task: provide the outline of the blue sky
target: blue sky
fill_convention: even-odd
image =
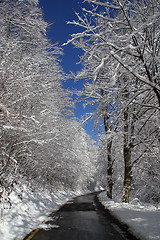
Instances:
[[[41,7],[44,13],[44,19],[52,23],[53,23],[48,32],[48,36],[54,43],[57,42],[61,45],[65,42],[70,38],[70,34],[77,31],[76,27],[72,25],[67,25],[66,22],[77,18],[74,12],[75,11],[80,11],[83,4],[82,3],[80,4],[78,0],[39,0],[40,7]],[[72,45],[68,45],[70,46],[64,47],[63,66],[66,73],[70,72],[71,69],[77,70],[81,68],[75,63],[79,61],[78,54],[78,49],[73,49]]]
[[[71,34],[80,31],[76,26],[65,23],[68,21],[76,20],[75,12],[81,12],[82,7],[88,6],[88,3],[83,3],[83,0],[39,0],[39,4],[43,11],[45,20],[46,20],[52,23],[48,32],[48,36],[52,41],[53,43],[58,42],[60,47],[64,43],[69,39]],[[75,48],[71,45],[64,46],[63,49],[64,54],[61,58],[62,60],[61,64],[63,68],[65,73],[80,71],[81,65],[76,63],[79,61],[79,56],[83,54],[80,50]],[[90,134],[95,141],[98,138],[94,135],[96,134],[93,130],[93,121],[88,121],[88,123],[83,126],[88,134]],[[64,88],[74,89],[76,88],[81,90],[82,86],[81,82],[74,83],[72,79],[65,83]],[[80,119],[84,115],[86,111],[83,107],[80,103],[76,105],[75,116]]]

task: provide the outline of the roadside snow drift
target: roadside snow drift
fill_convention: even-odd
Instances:
[[[122,222],[126,223],[129,227],[130,231],[136,236],[142,238],[140,239],[155,240],[159,240],[160,238],[160,207],[156,207],[152,205],[145,204],[143,205],[138,202],[139,201],[134,201],[130,204],[124,203],[115,202],[108,199],[105,192],[104,192],[99,195],[99,199],[101,203],[105,206],[105,208],[109,209],[112,215]]]
[[[4,216],[4,223],[2,219],[2,215],[1,213],[0,230],[0,240],[21,240],[29,233],[33,230],[40,227],[51,227],[46,225],[42,224],[42,222],[47,220],[50,213],[57,209],[61,205],[74,196],[71,193],[66,191],[51,192],[47,190],[42,190],[38,189],[38,190],[33,192],[24,186],[23,189],[23,193],[17,186],[11,194],[10,197],[12,204],[11,208],[5,203]],[[2,214],[2,203],[0,203],[1,211]],[[54,227],[59,227],[57,226],[51,226]]]

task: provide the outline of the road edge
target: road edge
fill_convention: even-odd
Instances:
[[[95,202],[97,207],[101,210],[103,210],[104,214],[105,215],[110,216],[111,220],[115,224],[121,229],[125,236],[126,237],[130,240],[143,240],[142,238],[138,237],[135,235],[134,234],[131,229],[129,225],[128,225],[124,222],[120,221],[110,210],[103,205],[99,199],[98,195],[100,194],[96,194],[95,197]]]

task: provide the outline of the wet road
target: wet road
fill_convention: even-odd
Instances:
[[[122,240],[126,239],[122,236],[114,225],[109,217],[103,215],[100,210],[97,209],[94,199],[95,195],[91,194],[89,195],[82,196],[73,200],[73,202],[69,202],[65,205],[58,211],[54,217],[53,221],[50,222],[59,226],[58,228],[54,228],[47,230],[40,229],[31,239],[34,240],[92,240]]]

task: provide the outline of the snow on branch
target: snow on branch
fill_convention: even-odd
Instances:
[[[2,114],[8,116],[9,115],[9,111],[7,109],[4,105],[0,104],[0,114]]]
[[[120,10],[121,8],[117,6],[112,4],[109,2],[105,2],[105,3],[94,0],[86,0],[90,3],[92,3],[98,6],[101,6],[114,9],[116,10]]]
[[[21,127],[17,127],[9,125],[5,125],[4,124],[3,129],[10,130],[18,131],[25,132],[30,132],[26,129]]]
[[[8,158],[12,160],[15,164],[17,164],[17,160],[11,156],[6,153],[4,153],[7,157]]]
[[[85,118],[82,122],[81,125],[84,125],[87,121],[93,117],[94,113],[89,113],[87,114],[86,114]]]
[[[126,69],[135,77],[144,83],[154,88],[154,89],[158,89],[156,90],[160,91],[160,87],[153,82],[150,81],[145,78],[134,71],[130,66],[126,65],[120,57],[112,51],[110,53],[122,66]]]
[[[80,38],[87,37],[85,36],[89,37],[92,35],[88,33],[87,34],[85,30],[85,32],[76,34],[72,34],[72,39],[68,40],[67,42],[62,44],[62,46],[65,46],[71,43]]]
[[[95,70],[94,72],[95,76],[95,80],[94,78],[95,81],[97,77],[102,68],[104,67],[105,63],[109,58],[109,56],[108,56],[104,58],[103,58],[101,62]]]

